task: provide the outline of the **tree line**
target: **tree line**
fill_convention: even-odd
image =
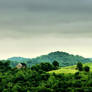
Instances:
[[[79,69],[77,70],[79,71],[74,74],[67,74],[61,73],[63,74],[58,74],[52,73],[54,74],[50,74],[47,72],[54,69],[58,69],[59,67],[59,63],[56,61],[54,61],[53,64],[47,63],[41,63],[32,67],[30,68],[32,69],[28,68],[29,67],[19,69],[15,68],[11,68],[9,64],[9,62],[0,62],[0,92],[92,92],[92,72],[90,72],[90,67],[88,72],[88,68],[83,67],[82,63],[78,62],[76,69]]]

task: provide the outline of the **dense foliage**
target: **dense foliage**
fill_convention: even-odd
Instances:
[[[52,67],[50,65],[52,64],[46,63],[42,63],[34,67],[38,68],[37,67],[39,68],[39,71],[35,69],[25,68],[18,69],[14,68],[10,68],[9,63],[10,62],[0,62],[0,92],[92,92],[92,73],[90,72],[81,71],[80,73],[80,71],[75,73],[76,74],[54,74],[56,73],[50,74],[47,72],[45,71],[49,71],[47,69],[46,67],[51,68],[49,67]],[[45,68],[46,68],[46,70],[44,70]],[[43,67],[44,65],[44,68]]]
[[[58,66],[56,66],[47,62],[46,63],[42,63],[35,65],[31,67],[31,70],[40,71],[45,71],[45,72],[58,69],[59,67],[59,63]],[[58,63],[58,62],[57,61],[57,63]]]

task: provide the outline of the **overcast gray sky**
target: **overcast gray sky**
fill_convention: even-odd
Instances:
[[[0,59],[5,59],[9,57],[16,56],[31,57],[29,58],[34,57],[44,54],[46,54],[52,51],[57,51],[57,50],[61,51],[65,51],[73,54],[77,54],[81,55],[85,57],[92,57],[92,0],[0,0]]]

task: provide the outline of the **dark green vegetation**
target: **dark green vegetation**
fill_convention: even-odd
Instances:
[[[82,71],[89,72],[90,70],[89,66],[87,66],[83,67],[83,65],[80,61],[79,63],[78,61],[76,69],[79,69],[77,70]]]
[[[31,70],[34,70],[40,72],[38,71],[43,71],[47,72],[53,70],[55,70],[59,68],[59,64],[56,60],[55,62],[57,65],[58,63],[58,66],[56,65],[51,64],[47,62],[48,63],[42,63],[35,65],[31,67]],[[53,61],[53,63],[54,63],[54,62]]]
[[[81,62],[78,62],[77,64],[77,68],[80,72],[81,71],[83,70],[83,66]]]
[[[84,69],[81,71],[79,71],[74,74],[70,73],[64,74],[65,73],[59,74],[58,74],[53,73],[53,74],[46,72],[57,68],[59,67],[55,65],[59,62],[54,61],[53,64],[47,63],[41,63],[36,65],[32,67],[31,68],[31,69],[26,67],[26,68],[17,69],[15,68],[11,68],[9,65],[9,61],[7,62],[0,62],[0,92],[92,92],[92,72],[90,72],[90,68],[88,66],[82,67]],[[76,68],[80,67],[79,65],[78,67],[79,62]],[[81,62],[80,66],[82,64]]]
[[[90,70],[89,66],[85,66],[84,69],[86,72],[89,72]]]
[[[73,55],[65,52],[61,52],[57,51],[58,52],[54,52],[47,54],[49,55],[43,55],[39,57],[31,59],[27,58],[15,57],[7,59],[11,61],[11,66],[15,67],[15,65],[16,65],[20,62],[26,63],[28,67],[30,67],[36,64],[42,63],[43,62],[47,62],[52,63],[54,61],[58,61],[60,66],[69,66],[77,64],[77,62],[87,63],[88,62],[92,62],[92,60],[90,59],[85,58],[77,55]]]

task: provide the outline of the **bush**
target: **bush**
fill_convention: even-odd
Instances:
[[[81,77],[79,73],[80,72],[76,72],[74,76],[76,80],[77,79],[80,79]]]
[[[89,72],[90,70],[89,66],[85,66],[84,69],[84,71]]]
[[[77,68],[80,72],[81,71],[83,70],[83,66],[81,62],[78,62],[77,64]]]
[[[56,67],[59,67],[59,63],[56,61],[55,60],[52,64]]]

